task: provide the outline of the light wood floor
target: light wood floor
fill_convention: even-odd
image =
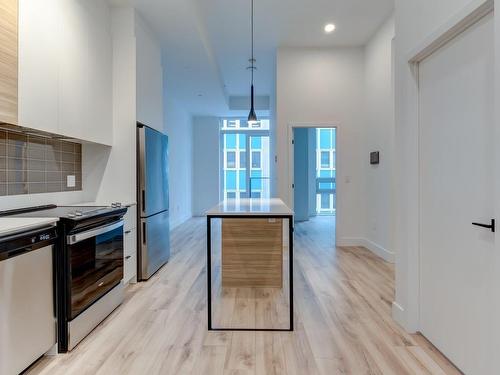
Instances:
[[[333,222],[331,218],[319,217],[309,222],[297,225],[295,235],[295,283],[296,329],[294,333],[210,332],[206,328],[205,220],[194,219],[175,230],[172,235],[172,257],[170,262],[148,282],[130,286],[125,303],[120,307],[71,353],[42,359],[29,370],[29,374],[69,375],[74,374],[208,374],[234,375],[259,374],[355,374],[458,374],[460,373],[421,336],[406,334],[391,318],[391,304],[394,294],[394,268],[363,248],[335,248],[333,241]]]

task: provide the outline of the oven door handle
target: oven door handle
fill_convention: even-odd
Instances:
[[[112,224],[100,227],[90,230],[76,234],[67,236],[67,244],[71,245],[75,244],[89,238],[97,236],[114,230],[124,225],[124,221],[122,220]]]

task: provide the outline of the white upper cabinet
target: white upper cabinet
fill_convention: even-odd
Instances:
[[[19,42],[18,103],[18,123],[23,126],[55,133],[58,132],[58,51],[59,26],[58,17],[54,11],[57,6],[58,0],[46,0],[42,1],[32,0],[19,0]]]
[[[77,0],[20,0],[19,53],[19,125],[51,132],[78,139],[110,145],[112,144],[112,42],[110,28],[111,21],[108,7],[105,2],[98,0],[81,1]]]
[[[109,8],[104,1],[87,1],[90,28],[88,36],[89,36],[88,71],[87,70],[88,84],[88,104],[89,108],[87,121],[85,125],[86,133],[92,136],[93,140],[100,143],[111,144],[112,138],[112,126],[113,70],[112,66],[113,62],[113,57],[111,23],[111,16]]]

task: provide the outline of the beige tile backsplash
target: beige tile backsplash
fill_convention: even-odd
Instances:
[[[76,143],[52,139],[0,130],[0,196],[11,195],[69,191],[82,190],[82,184],[81,145]],[[74,175],[76,180],[76,187],[67,187],[67,175]]]

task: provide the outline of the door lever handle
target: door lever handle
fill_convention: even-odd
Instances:
[[[491,232],[495,232],[495,219],[491,219],[491,224],[486,224],[473,222],[472,225],[481,227],[486,228],[491,230]]]

